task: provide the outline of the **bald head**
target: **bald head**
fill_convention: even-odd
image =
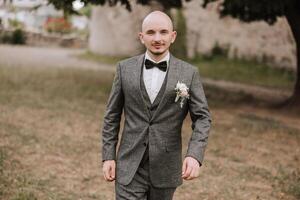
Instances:
[[[173,25],[172,21],[168,15],[163,12],[159,11],[154,11],[150,13],[144,18],[142,25],[142,32],[144,32],[148,29],[153,27],[153,26],[157,27],[158,26],[162,26],[166,28],[170,31],[173,31]]]
[[[158,61],[162,58],[169,52],[169,48],[170,46],[175,40],[177,33],[173,29],[173,25],[171,20],[169,16],[164,13],[160,11],[154,11],[147,15],[143,21],[142,25],[142,29],[139,33],[139,37],[142,44],[144,44],[147,49],[147,51],[153,60]]]

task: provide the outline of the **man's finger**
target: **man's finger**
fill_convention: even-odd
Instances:
[[[104,174],[106,181],[109,181],[109,173],[107,169],[104,173]]]
[[[186,160],[184,160],[182,168],[182,175],[184,175],[186,171],[187,164]]]
[[[104,170],[103,171],[103,176],[105,180],[106,182],[107,180],[107,178],[106,178]]]
[[[189,177],[192,170],[192,167],[189,165],[187,165],[187,168],[183,176],[183,178],[185,178]]]
[[[199,177],[200,173],[199,167],[197,168],[196,168],[194,176],[197,177]]]
[[[111,167],[108,167],[104,169],[104,173],[106,180],[106,181],[110,181],[110,175],[109,170],[110,172],[109,168]]]
[[[112,165],[110,165],[108,171],[108,181],[113,181],[112,174],[112,167],[113,169]]]
[[[106,169],[103,169],[103,176],[106,181],[108,181],[107,178],[106,173]]]
[[[112,165],[111,168],[110,172],[111,172],[110,176],[113,181],[115,178],[115,165]]]
[[[192,167],[190,175],[185,179],[187,180],[191,180],[195,177],[193,177],[194,170],[195,172],[195,167],[192,166],[191,169]]]
[[[196,171],[195,167],[193,167],[191,172],[190,175],[185,179],[187,180],[191,180],[195,178],[195,171]]]

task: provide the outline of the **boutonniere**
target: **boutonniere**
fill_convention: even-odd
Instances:
[[[175,88],[176,94],[175,102],[177,102],[179,99],[180,97],[180,106],[182,109],[184,102],[185,99],[189,99],[189,95],[188,91],[189,89],[186,85],[185,83],[181,82],[178,81]]]

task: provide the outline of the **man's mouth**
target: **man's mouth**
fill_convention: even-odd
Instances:
[[[157,49],[161,48],[163,45],[159,44],[155,45],[152,46],[155,47]]]

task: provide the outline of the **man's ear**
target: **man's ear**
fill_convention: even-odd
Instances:
[[[144,44],[143,36],[142,32],[139,32],[139,38],[142,44]]]
[[[171,43],[174,43],[175,39],[176,39],[177,33],[178,32],[174,31],[172,33],[172,38]]]

